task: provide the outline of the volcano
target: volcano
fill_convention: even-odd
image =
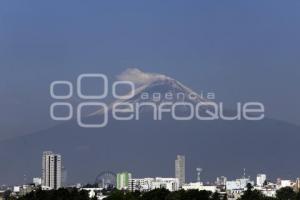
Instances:
[[[267,173],[271,178],[282,177],[295,177],[299,176],[298,166],[300,162],[298,156],[298,149],[300,138],[300,127],[291,124],[267,118],[259,121],[248,121],[244,120],[232,121],[202,121],[196,120],[178,121],[166,116],[163,120],[152,120],[153,113],[145,109],[140,120],[118,121],[109,116],[109,122],[105,128],[85,128],[79,127],[75,119],[52,128],[28,135],[0,142],[0,183],[22,183],[24,174],[28,177],[41,176],[41,161],[42,151],[49,150],[62,154],[63,164],[68,172],[68,183],[83,182],[81,183],[93,182],[98,174],[103,171],[129,171],[136,177],[174,176],[174,161],[178,153],[186,156],[186,172],[188,181],[194,181],[196,177],[196,168],[200,167],[204,169],[202,180],[207,181],[214,181],[217,176],[225,175],[229,178],[237,177],[242,174],[242,169],[246,168],[249,174],[253,176],[257,173]],[[141,95],[145,93],[149,94],[149,100],[158,104],[170,101],[186,101],[193,103],[210,101],[174,79],[168,77],[154,80],[137,88],[133,97],[122,102],[145,102]],[[96,110],[85,118],[89,121],[97,121],[103,114],[100,110]],[[165,96],[169,93],[176,97],[179,92],[184,99],[170,99]],[[152,98],[155,93],[161,94],[161,98],[157,101]],[[193,98],[187,98],[192,94]]]

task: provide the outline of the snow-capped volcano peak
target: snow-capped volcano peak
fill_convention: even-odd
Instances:
[[[159,103],[166,102],[186,102],[197,103],[203,101],[207,101],[207,100],[203,98],[198,94],[189,88],[178,81],[172,78],[166,76],[162,79],[158,79],[150,82],[136,89],[135,94],[132,98],[128,99],[127,102],[147,102],[147,101]]]
[[[127,69],[117,76],[117,79],[120,80],[125,81],[129,81],[139,86],[151,83],[151,82],[168,79],[170,78],[165,75],[156,73],[150,73],[144,72],[136,68],[129,68]]]
[[[126,81],[130,81],[135,84],[136,88],[134,92],[134,96],[131,98],[124,101],[131,102],[144,102],[149,101],[158,103],[163,102],[172,102],[185,101],[193,103],[197,103],[200,101],[207,101],[198,94],[178,81],[170,77],[163,74],[154,73],[150,73],[144,72],[136,68],[127,69],[116,77],[120,80]]]
[[[137,69],[129,69],[131,70],[126,70],[126,72],[117,77],[119,80],[126,81],[130,81],[135,84],[136,87],[131,98],[121,100],[119,99],[111,103],[110,108],[115,104],[120,103],[129,103],[133,104],[138,103],[146,103],[144,102],[159,104],[167,102],[173,103],[180,102],[186,102],[194,104],[201,102],[207,102],[208,100],[204,98],[200,95],[178,81],[170,77],[161,74],[147,73],[142,72]],[[90,115],[102,113],[103,111],[99,110]],[[132,94],[132,91],[128,92]]]

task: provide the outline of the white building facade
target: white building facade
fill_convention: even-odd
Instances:
[[[52,153],[51,151],[45,151],[47,152],[43,152],[42,165],[42,186],[46,187],[44,188],[57,189],[61,187],[62,178],[61,175],[61,170],[62,162],[61,155]]]
[[[251,183],[249,184],[254,185],[254,182],[250,181],[250,179],[248,178],[240,178],[242,179],[237,179],[233,181],[227,181],[226,184],[226,190],[232,190],[230,191],[238,190],[242,190],[246,189],[248,183]]]
[[[164,188],[172,192],[175,191],[179,190],[180,182],[178,178],[165,178],[157,177],[152,183],[152,185],[151,190],[155,189]]]
[[[130,191],[150,191],[152,187],[152,181],[153,183],[155,179],[153,178],[133,178],[135,179],[131,178],[133,179],[129,179],[129,182],[128,187]]]
[[[262,187],[267,179],[267,178],[266,174],[258,174],[256,180],[256,185]]]
[[[154,178],[147,178],[133,179],[129,179],[128,189],[131,191],[149,191],[151,190],[164,188],[172,192],[172,191],[176,191],[179,190],[179,180],[176,178],[167,178],[158,177]]]
[[[175,179],[176,177],[179,181],[179,186],[181,187],[184,183],[185,185],[185,156],[181,155],[177,155],[177,159],[175,161]]]
[[[204,185],[200,182],[194,182],[196,183],[192,183],[184,184],[182,187],[182,189],[187,190],[197,190],[201,191],[204,190],[209,191],[213,193],[217,191],[217,187],[216,186],[212,186]]]

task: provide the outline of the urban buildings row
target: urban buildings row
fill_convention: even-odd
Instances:
[[[187,190],[193,190],[191,189],[211,191],[212,193],[217,192],[223,194],[227,194],[228,199],[238,199],[244,192],[247,188],[247,185],[250,184],[257,190],[261,191],[265,196],[271,197],[275,197],[277,190],[284,187],[290,187],[298,191],[300,190],[300,181],[299,177],[296,181],[288,180],[284,180],[278,179],[275,184],[267,180],[267,174],[258,174],[255,182],[246,177],[245,168],[243,177],[233,180],[229,180],[224,176],[218,177],[215,183],[207,185],[203,184],[200,180],[200,174],[203,170],[201,168],[197,168],[197,182],[186,183],[185,174],[185,156],[181,155],[178,155],[175,161],[175,178],[164,178],[160,177],[152,178],[132,178],[132,174],[128,172],[123,172],[117,175],[117,187],[119,190],[140,191],[149,191],[158,188],[164,188],[170,191],[176,191],[180,189]]]
[[[184,183],[180,186],[180,180],[177,178],[164,178],[160,177],[152,178],[129,178],[132,176],[131,173],[125,172],[120,173],[129,179],[116,179],[122,182],[117,183],[119,190],[138,191],[145,192],[153,190],[159,188],[164,188],[172,192],[182,189],[185,190],[204,190],[212,192],[212,193],[217,192],[221,194],[227,194],[228,199],[238,199],[247,189],[247,185],[250,184],[257,190],[262,192],[265,196],[272,197],[276,197],[276,191],[282,188],[287,187],[291,187],[296,191],[300,191],[300,178],[296,179],[296,181],[288,180],[284,180],[278,179],[275,184],[267,180],[267,174],[258,174],[255,182],[244,176],[240,178],[233,180],[227,180],[227,178],[223,176],[218,178],[214,184],[206,185],[202,182],[198,182]]]
[[[113,184],[109,186],[115,187],[120,190],[133,191],[140,191],[144,192],[153,190],[159,188],[164,188],[170,191],[176,191],[181,189],[186,190],[202,190],[211,191],[212,193],[217,192],[227,195],[228,199],[235,200],[241,196],[247,188],[247,184],[251,184],[255,189],[260,191],[265,195],[271,197],[275,197],[277,190],[284,187],[290,187],[297,191],[300,191],[300,179],[293,180],[285,180],[277,179],[275,183],[269,181],[266,174],[258,174],[255,181],[250,180],[250,178],[246,176],[245,171],[243,177],[233,180],[229,180],[224,176],[218,177],[215,183],[211,184],[204,184],[200,178],[201,168],[197,168],[197,173],[198,177],[196,182],[187,183],[185,175],[186,169],[185,165],[186,160],[184,155],[177,155],[174,165],[174,177],[161,177],[135,178],[131,172],[123,172],[115,174],[113,173],[109,173],[109,180],[108,182],[101,179],[97,186],[93,188],[89,187],[83,187],[79,184],[68,187],[75,187],[89,191],[90,197],[96,196],[102,199],[101,192],[106,187],[106,183]],[[66,177],[62,164],[62,155],[54,153],[50,151],[44,151],[42,157],[42,176],[34,178],[33,179],[31,184],[20,186],[14,186],[9,190],[12,190],[13,194],[17,196],[21,196],[33,190],[38,187],[40,187],[45,190],[57,189],[64,186],[63,183]],[[5,191],[0,189],[0,197],[2,192]]]

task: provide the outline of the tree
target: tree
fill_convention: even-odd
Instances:
[[[143,195],[142,199],[145,200],[165,200],[166,198],[169,194],[170,193],[169,190],[168,190],[164,188],[160,189],[156,189],[148,192]]]
[[[139,200],[140,197],[140,193],[138,192],[132,192],[134,193],[122,191],[116,190],[114,190],[109,196],[104,199],[107,200]]]
[[[179,200],[184,199],[184,196],[186,192],[185,190],[180,190],[178,191],[177,191],[169,193],[167,197],[166,196],[166,200]]]
[[[276,198],[277,196],[278,200],[293,200],[295,199],[297,195],[296,194],[291,187],[286,187],[279,189],[276,193]]]
[[[3,199],[6,200],[10,197],[11,191],[10,190],[6,190],[3,194]]]
[[[211,199],[214,200],[220,200],[220,194],[217,192],[213,193],[213,194]]]
[[[222,200],[228,200],[227,194],[224,195]]]
[[[300,190],[296,195],[295,200],[300,200]]]
[[[44,191],[40,189],[33,191],[18,199],[19,200],[90,200],[89,196],[87,191],[82,191],[84,190],[79,191],[78,189],[74,188],[70,189],[62,189],[56,190]]]
[[[261,192],[257,190],[253,190],[253,188],[251,184],[249,182],[247,185],[247,189],[244,193],[239,199],[240,200],[264,200],[264,196]]]

